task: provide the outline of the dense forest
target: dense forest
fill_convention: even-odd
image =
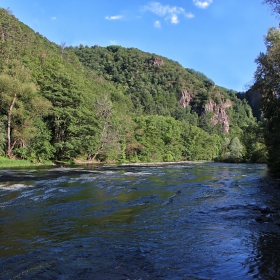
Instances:
[[[218,86],[201,72],[182,67],[178,62],[133,48],[126,48],[119,46],[74,46],[66,47],[64,42],[59,45],[53,43],[18,20],[10,10],[0,8],[0,155],[10,158],[27,159],[33,162],[43,163],[47,161],[116,162],[140,162],[202,160],[214,160],[236,162],[266,162],[268,154],[270,166],[274,166],[272,156],[277,156],[271,147],[277,145],[278,124],[268,111],[262,114],[259,99],[253,97],[269,91],[261,67],[272,51],[278,60],[277,48],[280,44],[278,29],[269,31],[273,36],[267,38],[268,54],[260,54],[255,85],[246,93],[241,93]],[[271,95],[268,95],[263,106],[267,109],[271,103]],[[268,130],[270,137],[264,137]],[[277,131],[272,132],[271,125]]]

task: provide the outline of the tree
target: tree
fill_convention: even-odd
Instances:
[[[241,140],[244,146],[244,154],[243,159],[247,162],[253,162],[258,163],[262,162],[262,163],[267,161],[267,150],[266,146],[264,142],[264,134],[263,130],[264,128],[262,123],[257,123],[259,124],[254,124],[250,125],[243,129],[242,137]]]
[[[62,59],[64,51],[66,44],[66,42],[61,42],[60,46],[61,50],[60,56],[61,58]]]
[[[242,156],[243,147],[238,138],[239,137],[234,137],[231,141],[229,145],[230,155],[231,158],[235,160],[239,160],[243,157]]]
[[[83,87],[83,82],[79,80],[79,76],[75,78],[71,70],[75,71],[69,67],[67,68],[60,60],[57,56],[47,58],[42,68],[42,73],[39,79],[40,93],[52,103],[51,110],[46,119],[49,128],[52,132],[52,144],[56,149],[56,158],[58,159],[71,157],[76,155],[76,148],[72,145],[71,141],[73,126],[78,126],[78,114],[82,102],[84,98]]]
[[[184,141],[183,143],[185,150],[183,154],[187,160],[212,160],[218,157],[221,147],[221,140],[219,136],[215,134],[210,135],[210,134],[200,128],[191,125],[185,124],[184,131],[182,136]]]
[[[266,144],[268,149],[268,165],[273,173],[280,174],[280,101],[279,96],[280,98],[280,30],[277,28],[270,28],[266,37],[265,42],[267,50],[266,53],[260,53],[259,57],[256,59],[257,67],[255,74],[255,88],[261,92],[262,96],[261,108],[266,122],[266,126],[264,135]]]
[[[11,68],[6,69],[4,73],[0,75],[0,106],[1,114],[6,116],[5,120],[6,126],[6,142],[7,144],[6,153],[9,158],[13,157],[13,150],[16,148],[21,148],[26,149],[30,140],[36,135],[36,127],[34,126],[34,122],[45,114],[50,106],[50,103],[36,94],[36,87],[31,81],[31,77],[28,70],[17,61],[13,61]]]
[[[51,138],[51,133],[48,129],[45,122],[44,123],[41,119],[37,119],[34,124],[36,129],[36,135],[31,139],[30,144],[27,151],[26,152],[26,158],[27,158],[33,161],[42,162],[45,160],[49,160],[52,159],[55,152],[55,148],[52,146],[50,142]]]
[[[118,155],[121,151],[120,140],[119,133],[115,122],[113,116],[114,112],[113,109],[113,105],[109,97],[109,93],[105,93],[104,95],[97,98],[96,99],[95,107],[98,120],[99,124],[99,128],[96,134],[96,144],[94,150],[90,150],[88,156],[88,160],[93,160],[99,155],[108,156],[112,154]]]
[[[24,105],[21,99],[24,99],[26,96],[35,92],[35,86],[29,82],[25,82],[26,78],[22,72],[26,71],[23,69],[21,70],[17,69],[12,77],[7,74],[0,74],[0,91],[1,107],[2,113],[6,114],[7,120],[6,118],[7,135],[6,133],[7,141],[7,148],[6,152],[9,158],[13,157],[12,156],[12,151],[18,141],[22,141],[21,142],[24,147],[24,139],[20,135],[20,129],[23,128],[27,129],[27,121],[23,126],[23,115],[21,114],[24,109]],[[14,129],[14,138],[11,137],[12,129]],[[16,129],[15,125],[19,124]],[[17,122],[15,121],[17,118]]]
[[[6,10],[9,15],[13,15],[13,11],[8,7]]]
[[[270,6],[273,13],[276,14],[277,17],[279,17],[280,11],[280,0],[264,0],[263,3],[264,4],[268,4]]]

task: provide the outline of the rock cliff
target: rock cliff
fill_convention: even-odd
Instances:
[[[192,100],[194,96],[194,95],[190,93],[186,90],[182,92],[182,96],[179,102],[180,102],[181,106],[183,106],[185,108],[189,105]]]
[[[161,59],[157,57],[153,57],[149,60],[149,64],[151,65],[162,66],[164,65],[164,61]]]
[[[229,100],[224,99],[222,95],[219,92],[215,97],[215,102],[213,98],[210,98],[209,102],[205,104],[204,108],[205,112],[211,113],[212,112],[213,113],[213,117],[211,119],[213,126],[217,125],[219,122],[222,126],[222,129],[223,133],[229,133],[229,129],[230,125],[229,117],[227,113],[226,109],[231,107],[233,103]],[[182,95],[180,101],[179,101],[181,105],[185,108],[190,105],[192,100],[195,96],[186,90],[181,93]]]
[[[217,125],[219,122],[222,126],[222,131],[225,133],[229,133],[229,129],[230,125],[229,117],[227,113],[226,108],[228,108],[232,106],[232,104],[230,100],[225,100],[221,98],[221,103],[217,103],[211,98],[209,102],[205,105],[205,111],[208,112],[213,112],[213,116],[211,119],[213,125]]]

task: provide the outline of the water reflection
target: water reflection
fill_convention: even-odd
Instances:
[[[266,166],[260,165],[199,163],[158,166],[125,166],[91,167],[27,170],[7,170],[2,172],[0,191],[0,267],[0,279],[20,279],[73,279],[226,279],[279,279],[280,258],[278,255],[280,243],[279,237],[280,229],[277,218],[280,199],[279,189],[273,187],[277,182],[266,177]],[[276,209],[273,217],[260,212],[265,208]],[[258,222],[257,215],[266,215],[268,222]]]

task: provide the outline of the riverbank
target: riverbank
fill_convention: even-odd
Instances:
[[[180,164],[191,163],[196,164],[194,163],[212,162],[210,161],[202,161],[204,160],[198,161],[178,161],[166,162],[168,161],[162,162],[100,162],[88,161],[84,161],[76,159],[74,159],[75,164],[82,165],[89,164],[87,165],[102,164],[111,164],[127,166],[152,166],[161,165]]]
[[[0,156],[0,168],[20,167],[53,166],[57,166],[61,167],[77,165],[111,165],[134,166],[162,166],[166,165],[191,164],[196,164],[210,162],[215,162],[213,161],[208,161],[204,160],[198,161],[183,161],[161,162],[118,162],[114,161],[106,162],[102,162],[89,160],[73,159],[69,161],[52,161],[36,162],[32,162],[28,160],[14,159],[10,159],[2,156],[1,158]],[[233,163],[231,162],[226,162],[218,161],[221,163]],[[243,162],[238,162],[241,163]]]
[[[55,163],[51,161],[39,162],[33,162],[29,160],[17,159],[10,159],[2,156],[1,158],[0,156],[0,167],[4,168],[7,167],[24,167],[35,166],[39,166],[46,165],[46,166],[50,165],[50,166],[55,164]]]
[[[27,166],[25,167],[32,166],[37,166],[40,164],[36,164],[31,162],[27,160],[10,159],[4,157],[0,157],[0,167],[16,167]]]
[[[0,166],[1,168],[10,167],[24,167],[35,166],[58,166],[62,167],[74,165],[106,165],[110,164],[114,165],[131,166],[157,166],[177,164],[182,164],[191,163],[193,164],[205,162],[210,162],[208,161],[189,161],[167,162],[124,162],[126,163],[120,162],[104,162],[88,161],[76,160],[76,159],[70,162],[64,161],[50,161],[42,163],[35,163],[27,160],[11,159],[0,157]]]

